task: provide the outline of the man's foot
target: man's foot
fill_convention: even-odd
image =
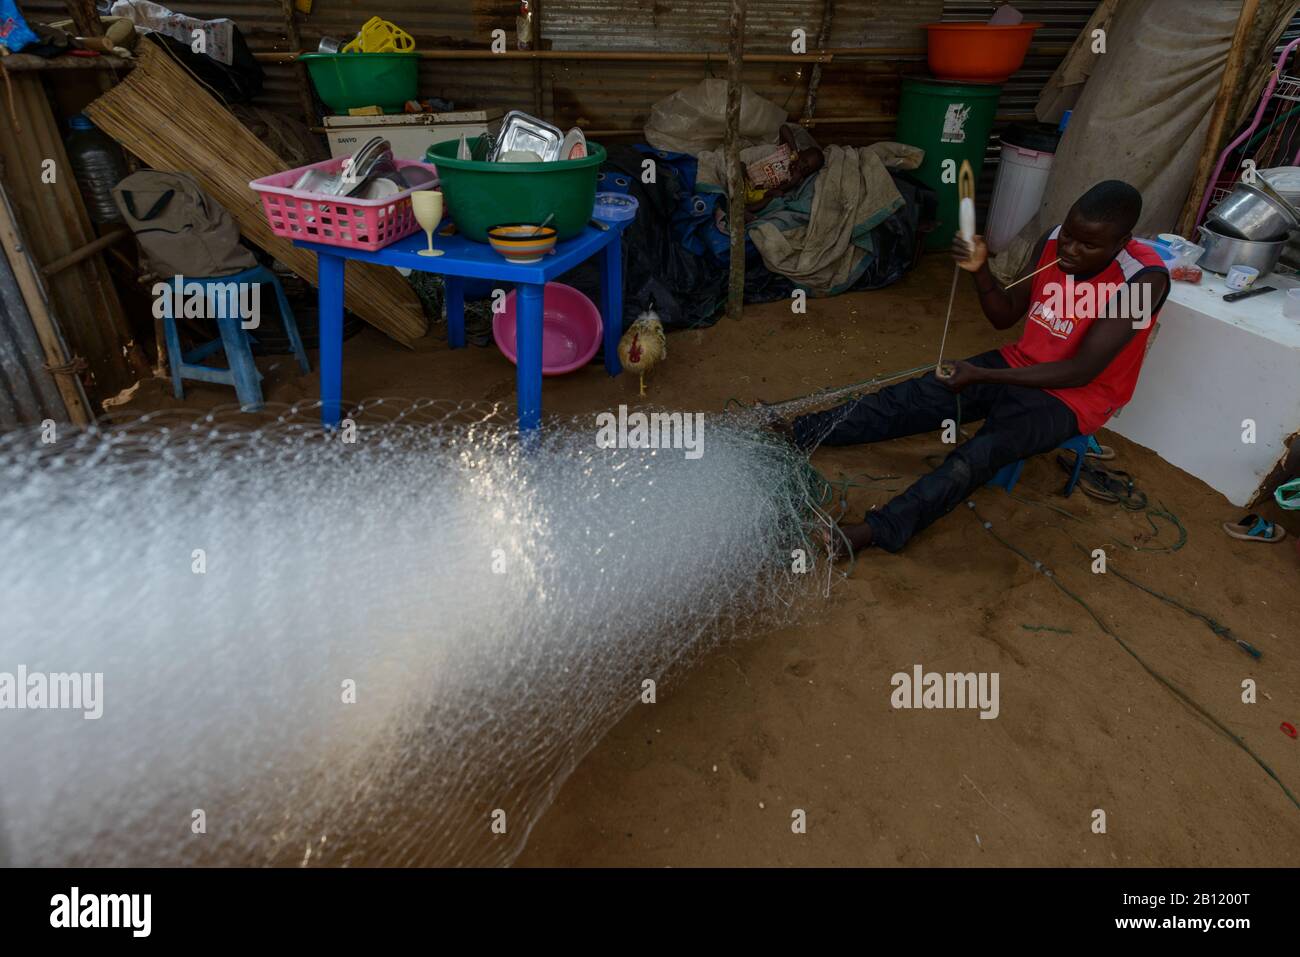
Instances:
[[[832,561],[837,563],[861,552],[872,544],[872,528],[867,522],[847,525],[836,525],[835,530],[825,533],[825,538]]]

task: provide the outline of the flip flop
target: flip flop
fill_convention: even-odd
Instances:
[[[1126,472],[1119,470],[1109,470],[1086,460],[1080,470],[1078,486],[1084,493],[1097,500],[1112,504],[1117,503],[1129,510],[1139,511],[1147,508],[1147,495],[1135,487],[1132,477]],[[1072,457],[1057,455],[1057,462],[1066,472],[1072,472],[1075,464]]]
[[[1229,536],[1235,539],[1246,541],[1269,543],[1278,543],[1286,537],[1285,529],[1251,512],[1236,523],[1223,523],[1222,527]]]
[[[1300,478],[1289,481],[1279,486],[1274,492],[1275,500],[1281,508],[1288,510],[1300,510]]]
[[[1087,456],[1094,459],[1104,461],[1115,459],[1116,454],[1113,448],[1104,445],[1100,445],[1093,436],[1088,436]]]

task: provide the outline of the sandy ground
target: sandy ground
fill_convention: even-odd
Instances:
[[[807,625],[729,645],[659,691],[656,705],[639,705],[586,757],[533,831],[521,865],[1295,865],[1300,862],[1300,810],[1241,748],[1177,698],[1045,576],[994,539],[964,507],[923,532],[902,555],[864,554]],[[1284,720],[1300,727],[1300,561],[1290,542],[1275,546],[1233,542],[1218,527],[1241,512],[1204,484],[1118,436],[1102,433],[1143,490],[1182,519],[1187,542],[1180,551],[1146,550],[1177,541],[1176,530],[1077,494],[1060,498],[1064,475],[1048,455],[1027,464],[1016,495],[1066,508],[1083,522],[985,488],[974,496],[980,512],[1000,535],[1056,572],[1138,656],[1230,727],[1300,796],[1300,743],[1278,730]],[[810,301],[807,315],[792,315],[785,302],[747,309],[744,321],[669,336],[669,361],[651,376],[649,403],[688,410],[719,410],[728,397],[777,400],[934,360],[951,273],[947,260],[932,256],[904,282],[888,290]],[[345,345],[345,395],[514,400],[514,368],[494,347],[452,352],[432,335],[413,353],[368,330]],[[829,475],[892,475],[850,495],[852,513],[885,501],[945,449],[935,434],[859,449],[819,451],[813,461]],[[894,710],[890,677],[919,664],[927,671],[999,673],[1001,715],[986,721],[970,710]],[[544,384],[547,411],[581,412],[640,402],[634,376],[612,380],[595,366]],[[1105,548],[1112,567],[1203,612],[1264,652],[1256,662],[1195,618],[1110,575],[1094,575],[1080,549]],[[950,355],[971,355],[1003,340],[981,318],[972,290],[963,285],[950,336]],[[268,400],[315,399],[318,382],[282,359],[262,361]],[[228,404],[231,390],[191,382],[185,402],[173,402],[160,382],[145,383],[130,409]],[[1242,703],[1244,680],[1257,681],[1258,703]],[[806,834],[791,830],[795,811],[806,813]],[[1097,809],[1105,812],[1105,834],[1093,833]]]

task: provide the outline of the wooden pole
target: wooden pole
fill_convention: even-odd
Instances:
[[[133,61],[105,54],[90,58],[76,56],[62,55],[48,59],[27,54],[11,54],[0,59],[0,63],[8,73],[20,73],[32,71],[91,70],[128,70],[134,65]]]
[[[130,229],[123,227],[113,227],[102,236],[41,267],[42,276],[52,276],[82,261],[116,243],[133,235]]]
[[[1235,98],[1235,91],[1240,78],[1248,46],[1247,37],[1259,5],[1259,0],[1242,0],[1242,6],[1228,53],[1203,147],[1189,193],[1177,225],[1177,233],[1186,236],[1193,231],[1200,203],[1219,153],[1224,143],[1230,108]]]
[[[542,58],[533,58],[533,75],[535,115],[541,118],[547,118],[544,90]],[[541,0],[530,0],[530,9],[532,17],[530,42],[533,50],[540,50],[542,45],[542,7]]]
[[[300,102],[306,125],[310,127],[318,123],[307,69],[304,63],[296,62],[294,66]],[[282,10],[288,44],[292,50],[300,49],[301,44],[296,22],[296,13],[293,0],[281,0]]]
[[[802,121],[806,126],[813,117],[815,109],[818,89],[821,79],[823,68],[823,64],[820,60],[813,65],[808,84],[802,117]],[[834,15],[834,0],[824,0],[823,14],[816,42],[816,49],[824,50]]]
[[[740,117],[742,98],[745,0],[731,0],[730,7],[726,130],[724,146],[728,175],[730,250],[730,266],[727,313],[729,319],[739,319],[743,311],[745,268],[744,234],[745,192],[743,174],[739,157],[740,143]]]
[[[610,51],[590,50],[556,50],[552,49],[524,51],[510,49],[494,54],[488,46],[479,49],[424,49],[416,51],[424,59],[447,60],[482,60],[545,59],[571,61],[658,62],[691,62],[716,63],[721,57],[715,52],[643,50]],[[810,51],[804,54],[782,53],[751,53],[743,57],[744,62],[759,64],[787,64],[830,63],[841,59],[864,60],[882,59],[886,60],[919,59],[926,57],[926,49],[913,47],[854,47]],[[262,62],[287,62],[297,59],[304,51],[278,52],[254,52],[253,57]],[[1071,48],[1066,45],[1031,46],[1028,53],[1046,56],[1064,56]]]
[[[72,20],[76,35],[80,37],[96,37],[103,36],[105,31],[96,9],[94,0],[64,0],[65,5]]]
[[[488,60],[531,59],[575,61],[650,62],[694,62],[717,63],[720,57],[719,53],[683,51],[678,52],[654,50],[601,51],[589,50],[536,50],[524,51],[509,49],[495,54],[486,47],[479,49],[424,49],[417,51],[422,58],[440,60]],[[925,49],[907,48],[861,48],[863,49],[811,51],[805,54],[782,53],[778,54],[760,53],[743,56],[745,63],[786,64],[828,63],[840,57],[896,59],[908,56],[919,58],[925,55]],[[262,62],[285,62],[295,60],[302,53],[288,52],[258,52],[253,57]]]

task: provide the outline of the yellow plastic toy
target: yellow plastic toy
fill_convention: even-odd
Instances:
[[[372,53],[409,52],[415,49],[415,41],[411,36],[394,24],[376,16],[365,23],[354,39],[344,46],[342,52],[349,53],[357,52]]]

